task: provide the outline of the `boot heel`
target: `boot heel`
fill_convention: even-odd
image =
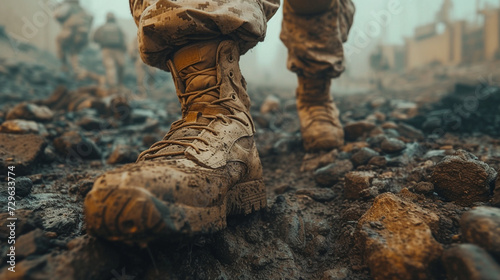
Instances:
[[[256,180],[248,182],[239,184],[235,186],[228,192],[227,199],[227,206],[226,210],[228,215],[233,215],[242,214],[247,215],[251,213],[259,210],[267,206],[267,202],[265,186],[263,180]]]

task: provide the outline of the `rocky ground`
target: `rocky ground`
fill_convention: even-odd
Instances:
[[[485,83],[452,83],[452,88],[435,85],[424,90],[413,87],[413,92],[388,88],[372,93],[336,97],[345,127],[347,143],[340,149],[319,154],[307,154],[302,150],[297,113],[290,90],[250,87],[249,91],[254,101],[253,115],[257,126],[256,139],[264,168],[264,177],[268,192],[268,209],[251,215],[229,218],[227,229],[217,234],[176,240],[162,240],[142,249],[99,240],[86,235],[82,204],[96,177],[109,169],[134,161],[138,153],[163,137],[180,112],[175,96],[171,90],[155,100],[135,95],[127,90],[107,91],[95,86],[73,83],[71,79],[39,65],[0,61],[0,178],[2,185],[0,196],[0,279],[500,279],[500,186],[497,171],[500,167],[500,143],[497,137],[500,130],[500,89]],[[8,166],[15,166],[16,191],[13,217],[8,210]],[[15,236],[15,273],[9,271],[11,249],[7,242],[10,236]],[[15,231],[7,227],[10,217],[17,218]]]

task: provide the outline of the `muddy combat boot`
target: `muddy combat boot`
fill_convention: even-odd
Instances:
[[[331,80],[327,79],[312,79],[299,76],[299,85],[296,94],[298,112],[300,120],[303,144],[306,151],[311,152],[323,150],[329,150],[342,146],[344,142],[344,132],[339,119],[339,112],[333,101],[329,91],[330,89]]]
[[[165,137],[140,155],[137,162],[107,173],[97,179],[85,200],[85,213],[88,233],[109,239],[142,244],[159,237],[172,237],[215,232],[226,227],[226,216],[234,214],[247,214],[266,207],[266,196],[262,176],[262,167],[254,141],[254,125],[249,113],[249,100],[239,66],[239,49],[233,40],[193,44],[178,50],[168,65],[176,83],[177,93],[182,106],[183,118],[172,124],[171,129]]]

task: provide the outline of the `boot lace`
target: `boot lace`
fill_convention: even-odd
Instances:
[[[191,147],[199,154],[203,151],[208,150],[196,146],[193,142],[198,140],[208,146],[209,142],[205,139],[199,136],[193,136],[179,137],[175,139],[169,139],[179,130],[185,128],[200,130],[200,134],[204,130],[211,132],[214,136],[218,136],[218,132],[213,128],[209,127],[209,124],[216,120],[220,120],[224,124],[228,124],[235,120],[239,121],[246,126],[250,125],[247,121],[233,114],[225,114],[205,115],[198,111],[197,119],[203,118],[210,121],[200,122],[188,122],[183,118],[173,123],[170,130],[161,141],[156,142],[151,147],[140,154],[137,161],[144,160],[148,160],[161,157],[167,157],[180,156],[184,155],[184,150],[157,153],[171,145],[175,145],[182,146],[186,148]],[[179,93],[179,97],[181,104],[183,116],[185,116],[193,104],[212,105],[220,105],[222,111],[233,111],[230,109],[239,110],[234,106],[227,102],[236,100],[236,95],[224,98],[219,97],[221,83],[220,81],[214,86],[198,91]],[[188,74],[185,79],[187,80],[192,76],[216,72],[216,66]],[[207,94],[217,99],[210,102],[196,102],[196,99]]]

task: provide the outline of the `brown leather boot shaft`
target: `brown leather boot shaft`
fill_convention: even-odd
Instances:
[[[344,134],[342,126],[339,119],[339,112],[334,103],[330,93],[331,79],[316,79],[303,77],[299,76],[299,85],[296,94],[298,112],[301,124],[301,130],[304,147],[307,151],[330,150],[342,146],[344,142]]]

